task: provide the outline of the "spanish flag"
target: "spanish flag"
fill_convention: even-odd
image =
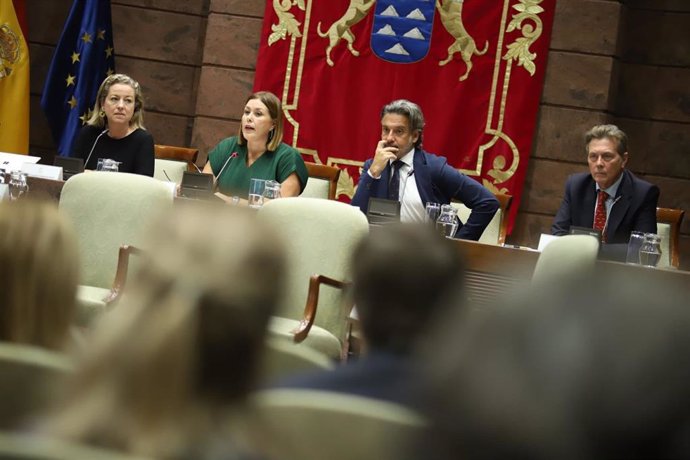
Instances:
[[[12,0],[0,0],[0,152],[20,153],[27,154],[29,145],[29,93],[30,87],[28,47],[18,20]]]

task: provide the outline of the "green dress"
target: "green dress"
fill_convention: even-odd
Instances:
[[[213,173],[217,178],[218,190],[227,195],[247,197],[251,178],[256,178],[277,181],[281,183],[287,179],[292,173],[296,173],[300,182],[300,192],[304,190],[308,177],[308,173],[302,157],[296,149],[282,142],[275,151],[267,151],[256,160],[251,166],[247,167],[247,160],[248,152],[246,143],[242,145],[238,144],[236,135],[222,140],[208,155]],[[223,168],[227,161],[227,166]]]

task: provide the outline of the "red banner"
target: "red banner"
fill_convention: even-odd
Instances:
[[[300,149],[306,160],[338,166],[343,169],[338,189],[339,196],[353,197],[362,163],[373,155],[380,133],[380,109],[394,99],[404,98],[418,103],[424,112],[426,125],[423,135],[423,147],[426,151],[447,157],[450,164],[478,180],[491,190],[512,195],[510,228],[516,215],[530,153],[545,70],[555,0],[277,0],[267,1],[254,86],[255,90],[271,90],[281,97],[287,121],[284,141]]]

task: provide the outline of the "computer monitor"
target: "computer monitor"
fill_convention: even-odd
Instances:
[[[184,171],[180,187],[180,194],[182,197],[196,199],[210,199],[213,195],[213,176],[210,174],[196,172]]]
[[[58,166],[63,168],[63,179],[66,180],[76,174],[84,172],[84,162],[82,158],[69,157],[59,156],[55,156],[54,161],[54,166]]]

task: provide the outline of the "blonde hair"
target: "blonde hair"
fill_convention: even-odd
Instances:
[[[0,340],[29,344],[54,349],[61,348],[67,338],[70,325],[74,319],[79,267],[77,248],[71,226],[59,213],[55,203],[21,200],[13,202],[0,202]]]
[[[267,107],[270,117],[275,123],[272,135],[269,135],[266,147],[268,151],[275,151],[279,146],[281,144],[284,132],[284,128],[282,106],[281,102],[276,95],[267,91],[260,91],[250,95],[245,102],[245,106],[250,100],[258,99]],[[247,142],[243,135],[241,123],[238,132],[238,142],[241,146]]]
[[[128,75],[122,74],[112,74],[104,79],[98,90],[95,104],[90,117],[87,121],[87,124],[101,128],[105,127],[106,123],[106,117],[102,115],[103,108],[106,98],[111,87],[116,84],[122,84],[130,86],[134,90],[135,96],[135,106],[132,118],[128,124],[137,128],[145,129],[143,113],[144,107],[144,101],[141,88],[138,82]]]
[[[64,404],[50,424],[49,431],[60,436],[158,458],[173,456],[189,447],[190,439],[215,428],[211,420],[242,400],[251,389],[269,318],[282,290],[284,270],[283,251],[272,230],[255,222],[255,216],[245,210],[200,206],[196,203],[188,208],[181,206],[154,226],[151,240],[139,271],[120,305],[102,320],[94,334],[95,343],[68,388]]]

